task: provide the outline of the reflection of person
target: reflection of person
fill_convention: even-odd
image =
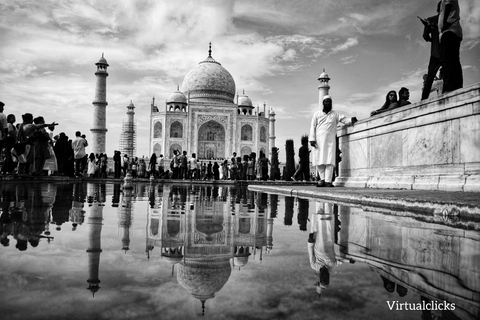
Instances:
[[[422,91],[422,100],[427,99],[429,96],[433,82],[438,71],[440,67],[440,54],[439,35],[437,23],[438,21],[438,13],[440,10],[441,0],[437,6],[437,15],[421,20],[424,25],[423,37],[426,42],[431,42],[431,50],[429,63],[428,68],[428,72],[424,82],[424,85]]]
[[[460,23],[460,10],[458,0],[442,0],[441,2],[438,23],[438,27],[440,42],[440,57],[442,68],[444,84],[443,85],[443,93],[455,90],[463,87],[463,76],[460,61],[460,46],[463,36],[463,32]]]
[[[330,96],[327,95],[323,97],[323,110],[318,111],[314,114],[312,119],[309,137],[309,142],[313,148],[312,161],[313,165],[315,165],[320,176],[320,180],[316,187],[333,187],[332,181],[333,171],[336,161],[336,140],[337,126],[339,122],[346,124],[354,124],[357,120],[354,116],[350,121],[344,116],[332,110],[332,100]]]
[[[386,291],[391,293],[395,291],[395,283],[392,281],[382,276],[381,275],[382,282],[383,280],[384,287],[386,290]]]
[[[308,245],[309,262],[311,267],[319,278],[319,280],[316,284],[317,293],[321,295],[323,289],[327,288],[329,284],[330,272],[335,266],[339,265],[348,260],[336,257],[334,250],[334,243],[335,235],[333,209],[333,204],[320,202],[316,202],[316,214],[314,214],[311,220],[311,232],[309,236]]]
[[[387,93],[385,102],[381,108],[377,110],[373,111],[372,111],[370,115],[373,116],[380,113],[397,108],[398,108],[397,96],[396,92],[392,90]]]

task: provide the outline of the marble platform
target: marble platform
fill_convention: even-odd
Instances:
[[[338,186],[369,188],[381,188],[480,192],[480,83],[478,83],[437,97],[437,96],[358,121],[354,127],[340,127],[338,133],[342,158],[339,168],[339,175],[334,183]]]

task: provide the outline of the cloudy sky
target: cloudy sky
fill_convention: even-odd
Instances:
[[[422,38],[423,26],[416,16],[427,17],[435,14],[437,0],[295,0],[228,1],[224,0],[187,1],[169,0],[59,0],[1,0],[0,5],[0,100],[6,104],[5,114],[14,113],[19,121],[25,112],[44,116],[47,122],[54,121],[60,123],[58,130],[72,137],[77,129],[90,136],[95,85],[95,64],[103,53],[109,64],[107,83],[107,154],[118,148],[122,123],[130,100],[134,102],[138,129],[138,155],[148,155],[148,143],[150,104],[154,95],[160,107],[182,81],[185,75],[208,55],[208,43],[212,42],[212,56],[226,68],[235,79],[238,93],[245,92],[255,104],[271,106],[277,115],[277,144],[284,156],[285,139],[295,139],[295,149],[299,146],[300,136],[307,132],[313,112],[318,109],[318,78],[324,67],[331,78],[330,85],[335,109],[347,115],[362,119],[381,106],[387,92],[405,86],[411,90],[411,102],[419,101],[423,75],[427,69],[430,47]],[[460,0],[462,26],[464,30],[461,55],[465,87],[480,81],[480,0]]]

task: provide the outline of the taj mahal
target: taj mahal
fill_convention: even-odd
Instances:
[[[235,151],[238,156],[249,155],[253,152],[257,154],[263,152],[268,158],[271,148],[275,146],[275,114],[272,108],[267,112],[265,102],[262,108],[254,105],[249,97],[244,92],[237,94],[235,81],[231,74],[218,62],[213,57],[210,43],[208,57],[187,73],[180,88],[169,96],[164,106],[156,106],[154,98],[151,104],[150,127],[150,143],[149,154],[164,155],[165,159],[171,159],[174,150],[185,151],[189,154],[196,153],[198,159],[225,159],[231,157]]]

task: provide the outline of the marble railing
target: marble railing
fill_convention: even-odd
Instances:
[[[339,176],[336,180],[336,185],[350,187],[466,191],[480,192],[480,83],[461,89],[386,112],[358,121],[354,127],[340,127],[338,133],[342,158],[339,167]]]

